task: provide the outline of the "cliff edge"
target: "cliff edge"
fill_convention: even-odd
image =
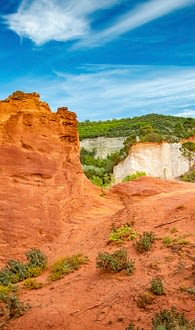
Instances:
[[[1,257],[5,256],[9,246],[9,254],[15,255],[15,248],[19,245],[20,249],[36,245],[53,240],[59,233],[63,222],[68,218],[69,210],[71,206],[79,196],[81,196],[89,184],[83,173],[80,163],[79,154],[79,142],[77,128],[77,122],[75,113],[71,112],[66,108],[59,108],[56,113],[52,113],[47,103],[41,101],[38,93],[24,93],[19,91],[14,93],[6,99],[0,102],[0,239]]]

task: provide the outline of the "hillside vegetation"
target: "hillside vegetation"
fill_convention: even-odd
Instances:
[[[108,186],[112,181],[112,177],[113,169],[119,162],[127,157],[130,147],[138,141],[143,142],[159,142],[166,141],[172,143],[177,142],[183,138],[187,138],[191,136],[195,135],[195,118],[187,118],[152,114],[149,115],[138,117],[122,119],[115,119],[106,121],[92,122],[88,121],[79,123],[79,130],[80,140],[87,138],[95,138],[100,136],[113,137],[127,136],[123,144],[123,148],[115,152],[103,159],[95,157],[96,150],[88,151],[83,148],[81,150],[81,162],[83,166],[85,174],[94,184],[101,186]]]
[[[182,138],[186,138],[195,134],[195,118],[187,118],[154,114],[149,114],[147,115],[133,118],[115,119],[105,121],[91,122],[90,121],[80,122],[78,126],[79,132],[80,140],[87,138],[95,138],[101,136],[111,137],[134,136],[145,136],[145,140],[165,140],[171,142],[177,141]]]

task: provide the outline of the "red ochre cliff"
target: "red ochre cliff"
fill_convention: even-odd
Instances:
[[[46,241],[51,241],[60,231],[62,223],[67,219],[70,207],[78,197],[83,194],[85,187],[90,184],[83,174],[79,158],[79,144],[76,115],[65,107],[59,108],[56,113],[52,113],[47,103],[41,101],[38,93],[30,93],[16,92],[0,103],[0,240],[1,258],[9,252],[14,255],[14,249],[18,246],[25,249],[27,247],[37,245]]]

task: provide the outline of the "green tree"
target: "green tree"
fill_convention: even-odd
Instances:
[[[195,143],[190,141],[183,143],[180,149],[181,152],[184,157],[188,160],[189,166],[189,172],[190,182],[191,180],[191,174],[193,162],[195,159]]]

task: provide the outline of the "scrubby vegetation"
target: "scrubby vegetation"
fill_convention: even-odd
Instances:
[[[189,171],[183,175],[181,176],[181,180],[184,181],[195,182],[195,168],[193,167],[193,163],[195,159],[195,143],[191,141],[189,141],[184,143],[183,143],[180,149],[181,152],[183,156],[187,159],[189,166]]]
[[[151,249],[153,242],[154,244],[155,237],[153,232],[144,232],[142,236],[141,235],[139,239],[136,243],[136,250],[141,253],[147,251],[149,251]]]
[[[156,295],[163,295],[164,293],[164,288],[163,283],[161,279],[162,278],[154,277],[151,281],[151,285],[150,290]]]
[[[117,228],[114,225],[112,231],[109,236],[109,242],[112,242],[120,244],[121,243],[126,240],[128,241],[131,240],[135,239],[138,235],[138,233],[133,229],[131,225],[127,224],[124,225]]]
[[[171,310],[165,309],[161,310],[160,312],[156,313],[152,319],[152,326],[151,330],[193,330],[195,329],[195,325],[194,321],[188,321],[185,316],[184,313],[178,312],[174,306],[170,309]],[[125,330],[144,330],[144,328],[140,328],[136,326],[135,325],[133,321],[131,321],[129,325]]]
[[[97,268],[99,268],[104,271],[113,272],[115,273],[124,270],[128,274],[126,275],[130,275],[134,272],[135,268],[135,262],[132,260],[128,259],[127,249],[121,249],[112,253],[104,252],[99,253],[97,258],[96,260],[96,264]]]
[[[66,275],[79,269],[81,265],[88,263],[88,257],[85,256],[81,254],[77,254],[70,257],[65,257],[58,260],[52,265],[51,272],[49,276],[49,280],[54,281],[58,280],[62,278]]]
[[[106,187],[110,185],[112,183],[113,177],[112,175],[114,166],[116,165],[127,156],[127,152],[126,154],[123,149],[110,155],[103,159],[99,158],[95,158],[95,156],[96,150],[90,151],[85,150],[87,149],[81,148],[80,156],[81,162],[83,165],[84,172],[87,177],[95,184],[99,186]]]
[[[177,245],[184,246],[190,244],[190,241],[185,238],[185,236],[174,237],[166,236],[162,239],[163,244],[167,247],[172,247],[173,245]]]
[[[179,329],[188,330],[193,330],[195,326],[187,320],[184,314],[177,311],[175,307],[172,307],[171,310],[166,310],[168,309],[161,310],[158,314],[157,312],[152,320],[152,330],[158,330],[162,329],[167,330],[175,330]]]
[[[181,176],[180,175],[180,180],[188,182],[194,182],[195,184],[195,169],[192,170],[187,172]]]
[[[5,293],[0,292],[0,316],[3,321],[0,325],[0,327],[2,326],[8,321],[13,318],[15,318],[19,317],[25,313],[30,307],[30,305],[25,303],[21,302],[17,294],[9,292]]]
[[[111,137],[126,137],[122,149],[109,155],[105,159],[95,158],[96,150],[88,151],[83,148],[81,150],[81,162],[83,165],[86,176],[95,184],[99,186],[108,186],[112,181],[112,177],[113,169],[119,162],[127,157],[130,147],[138,141],[141,142],[160,142],[164,141],[171,142],[177,142],[183,138],[187,138],[191,136],[195,135],[195,119],[191,118],[183,118],[153,114],[150,114],[145,116],[123,119],[94,122],[87,121],[79,123],[79,130],[80,140],[87,138],[95,138],[100,136]],[[194,149],[195,143],[191,142],[187,142],[182,145],[181,151],[191,164],[192,157],[194,154]],[[185,175],[181,177],[182,180],[189,181],[195,180],[194,173],[191,173],[192,169],[191,171]],[[124,181],[128,181],[146,174],[136,173],[135,175],[131,175],[125,178]]]
[[[30,278],[26,279],[23,283],[23,287],[27,289],[32,290],[39,289],[43,287],[43,283],[38,282],[36,279],[32,278]]]
[[[47,263],[47,258],[43,252],[42,252],[38,249],[32,249],[28,251],[27,251],[26,255],[28,262],[26,263],[20,262],[22,261],[12,259],[8,260],[5,266],[0,272],[0,284],[5,286],[9,286],[11,284],[19,282],[31,277],[35,277],[40,275],[46,267]]]
[[[146,176],[146,173],[145,172],[141,172],[137,171],[137,172],[127,176],[121,181],[126,182],[133,180],[134,180],[140,177]]]
[[[195,119],[154,114],[149,114],[147,115],[138,117],[121,119],[116,119],[104,121],[93,122],[87,121],[79,123],[79,130],[80,140],[87,138],[94,138],[99,136],[116,137],[125,136],[129,136],[133,139],[138,135],[142,141],[146,141],[159,142],[165,140],[170,142],[174,142],[180,139],[195,135]]]

